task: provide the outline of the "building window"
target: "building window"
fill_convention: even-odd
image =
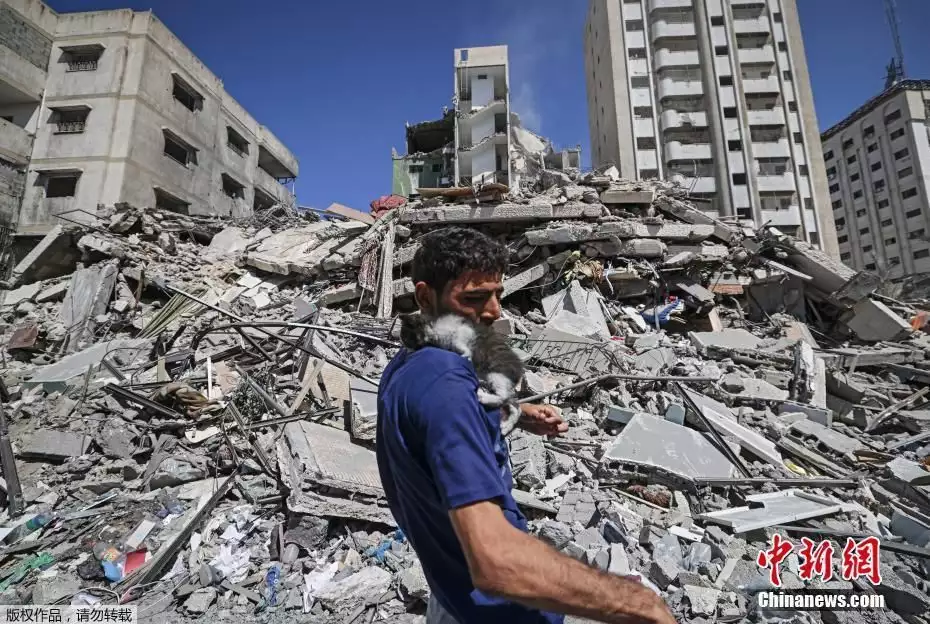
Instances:
[[[879,162],[873,163],[871,166],[871,171],[877,171],[881,169],[882,168],[882,164],[879,160]]]
[[[884,190],[885,186],[885,181],[883,180],[877,180],[873,182],[873,188],[875,192],[880,192]]]
[[[905,158],[909,156],[909,152],[908,148],[904,148],[904,149],[898,151],[894,153],[894,156],[895,160],[899,160]]]
[[[630,80],[631,87],[636,88],[649,88],[649,76],[638,75],[636,76],[632,76]]]
[[[849,178],[850,182],[855,182],[859,180],[860,179],[860,175],[858,172],[851,174]]]
[[[796,101],[793,100],[788,102],[788,108],[790,112],[797,112],[798,109]]]
[[[881,209],[888,207],[890,203],[888,199],[883,199],[878,202],[877,206],[880,210]]]
[[[881,221],[881,227],[888,227],[894,224],[892,219],[886,219]]]
[[[62,53],[59,62],[66,63],[68,72],[87,71],[93,71],[97,69],[99,60],[104,50],[103,46],[99,44],[76,46],[63,46],[61,49]]]
[[[862,217],[866,215],[866,210],[864,209],[860,209],[856,211],[856,216],[858,217]]]
[[[249,144],[247,140],[234,129],[227,125],[227,144],[229,148],[242,157],[246,157],[249,151]]]
[[[720,56],[725,56],[729,55],[728,46],[724,45],[721,46],[716,46],[714,50],[715,50],[715,55]]]
[[[864,129],[863,133],[865,138],[870,138],[874,136],[875,132],[874,124]]]
[[[726,76],[719,76],[719,82],[720,86],[733,86],[733,76],[728,75]]]
[[[876,266],[875,263],[869,263],[864,266],[865,270],[875,270]]]
[[[433,164],[431,168],[432,173],[441,173],[442,171],[442,165],[437,163],[438,164]]]
[[[636,140],[637,145],[637,149],[644,150],[652,150],[656,149],[656,141],[654,137],[638,137]]]
[[[921,210],[919,209],[915,209],[910,211],[906,212],[906,218],[910,219],[911,218],[917,217],[921,215]]]
[[[638,119],[651,119],[653,115],[653,110],[651,106],[639,106],[633,108],[634,116]]]
[[[914,258],[917,259],[922,259],[927,257],[930,256],[930,250],[926,249],[922,250],[919,250],[914,253]]]
[[[834,154],[832,150],[828,151],[829,152],[824,153],[824,157],[825,161],[828,161],[834,158]]]
[[[719,16],[711,16],[711,25],[714,26],[724,26],[724,18],[725,17],[717,15]]]
[[[417,174],[422,173],[425,167],[421,164],[412,164],[408,166],[408,173]]]
[[[186,202],[157,187],[153,189],[156,198],[155,205],[157,209],[184,214],[189,214],[190,203]]]
[[[836,178],[837,176],[837,172],[836,167],[831,167],[826,170],[828,180],[832,180]]]
[[[738,115],[737,108],[733,107],[724,107],[723,112],[725,118],[731,119],[735,119]]]
[[[871,245],[865,245],[864,247],[863,245],[862,251],[865,253],[871,252],[873,248],[873,246]]]
[[[79,107],[53,108],[50,120],[56,127],[54,134],[63,134],[84,133],[86,126],[86,122],[91,109],[85,106]]]
[[[873,143],[868,145],[867,150],[868,153],[872,153],[878,149],[878,147],[877,143]]]
[[[847,159],[847,163],[851,165],[852,164],[853,164],[857,161],[857,157],[854,155],[853,155],[848,158]]]
[[[742,151],[741,141],[737,140],[728,140],[728,151]]]
[[[845,141],[844,141],[842,145],[842,150],[846,150],[854,146],[854,141],[853,139],[849,139]]]
[[[869,229],[867,226],[866,228],[862,228],[859,230],[859,234],[863,236],[869,234]]]
[[[803,164],[799,165],[799,171],[800,175],[804,176],[808,176],[809,174],[809,170],[807,165],[806,164]]]
[[[895,140],[904,136],[906,131],[902,128],[897,130],[890,134],[890,138],[891,140]]]
[[[629,20],[625,22],[626,31],[631,32],[640,31],[644,31],[644,25],[643,20]]]
[[[652,180],[658,178],[658,170],[654,169],[643,169],[645,170],[640,170],[639,175],[639,180]]]
[[[221,174],[222,187],[223,191],[228,197],[232,198],[245,199],[245,186],[243,185],[227,174]]]
[[[734,184],[739,185],[746,185],[747,177],[745,173],[733,173],[732,176],[732,180]]]
[[[647,57],[646,48],[630,48],[628,51],[628,55],[630,59],[646,59]]]
[[[840,188],[839,184],[837,183],[838,184],[834,184],[829,187],[829,192],[832,193],[830,194],[839,192]]]
[[[886,124],[888,124],[896,120],[901,118],[901,110],[896,110],[886,116],[884,120]]]
[[[839,218],[835,220],[835,225],[838,230],[843,228],[844,227],[845,227],[846,222],[845,218]]]
[[[832,206],[834,210],[842,208],[843,204],[841,199],[840,201],[839,199],[832,202]]]
[[[922,227],[921,229],[914,230],[908,233],[908,238],[912,240],[921,238],[925,235],[925,231]]]
[[[787,52],[787,42],[783,41],[779,41],[777,45],[778,50],[781,52]]]
[[[169,157],[186,167],[190,165],[196,165],[197,161],[196,154],[197,150],[185,142],[176,135],[167,130],[163,130],[164,142],[164,155]]]
[[[190,85],[176,74],[172,74],[173,87],[172,94],[175,99],[191,111],[201,110],[203,106],[203,96]]]
[[[40,174],[39,181],[45,188],[45,197],[49,198],[72,197],[76,195],[76,186],[81,173],[44,173]]]
[[[750,207],[739,207],[736,209],[737,217],[745,219],[752,219],[752,213]]]
[[[905,190],[901,193],[901,195],[903,199],[907,199],[916,196],[918,193],[917,187]]]
[[[900,264],[900,258],[898,257],[890,257],[889,259],[889,263],[891,266],[895,266],[899,264]]]
[[[892,237],[888,238],[883,241],[886,246],[890,246],[895,245],[897,241],[895,237]]]
[[[803,144],[803,136],[801,132],[796,132],[793,134],[794,142],[797,144]]]
[[[809,232],[808,236],[810,244],[817,246],[819,246],[820,243],[819,234],[818,232]]]
[[[853,200],[862,198],[863,194],[862,190],[857,190],[853,192]]]
[[[783,73],[783,79],[788,82],[792,81],[792,72],[789,70],[784,70]]]
[[[844,252],[846,253],[842,253],[840,257],[843,262],[848,262],[851,258],[851,253],[849,252]]]
[[[903,169],[898,171],[898,175],[899,179],[902,179],[909,176],[913,174],[913,168],[911,167],[907,167]]]
[[[779,23],[783,22],[782,21],[782,13],[780,12],[774,12],[773,14],[773,18],[774,22]]]

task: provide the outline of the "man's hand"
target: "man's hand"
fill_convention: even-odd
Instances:
[[[568,425],[562,418],[559,409],[549,404],[523,404],[520,406],[521,412],[519,426],[528,432],[543,436],[560,434],[568,431]]]

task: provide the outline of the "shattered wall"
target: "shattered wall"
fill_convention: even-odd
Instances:
[[[0,227],[12,227],[15,223],[17,213],[23,196],[25,181],[25,173],[21,168],[0,158]]]

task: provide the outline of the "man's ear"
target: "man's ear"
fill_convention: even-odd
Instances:
[[[436,303],[436,299],[438,295],[435,290],[430,287],[427,282],[416,282],[414,295],[418,306],[421,312],[427,314],[432,314],[437,308]]]

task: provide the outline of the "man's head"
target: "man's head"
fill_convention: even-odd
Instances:
[[[500,317],[500,298],[503,292],[502,279],[508,260],[508,251],[506,247],[493,239],[475,230],[464,228],[452,227],[433,232],[420,239],[421,245],[413,258],[412,279],[415,285],[415,298],[422,313],[434,316],[445,314],[456,314],[477,323],[491,324]]]

